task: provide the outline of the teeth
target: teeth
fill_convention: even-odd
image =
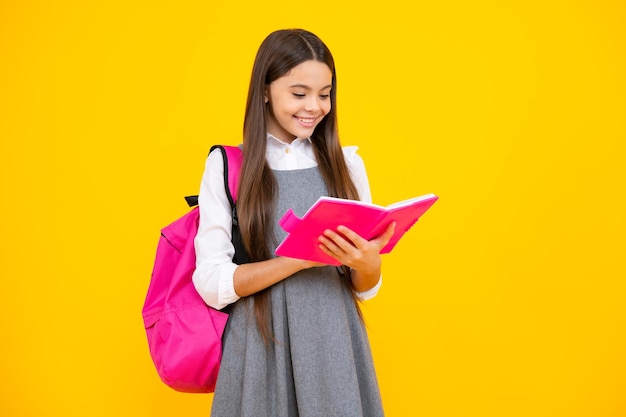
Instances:
[[[302,118],[298,117],[298,120],[304,123],[308,123],[306,124],[313,123],[315,120],[315,118]]]

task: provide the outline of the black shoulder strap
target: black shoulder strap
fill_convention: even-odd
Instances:
[[[215,145],[210,148],[209,154],[216,149],[220,149],[223,160],[224,172],[223,176],[224,180],[224,185],[227,197],[229,201],[231,208],[235,208],[235,202],[229,184],[229,164],[227,152],[222,145]],[[184,197],[189,207],[193,207],[198,205],[198,195],[191,195]]]
[[[235,206],[235,201],[233,195],[233,191],[230,186],[230,165],[228,157],[228,153],[225,148],[221,145],[215,145],[211,147],[209,154],[215,149],[219,149],[221,152],[223,160],[224,172],[223,178],[224,180],[224,185],[227,197],[232,208],[236,207]]]
[[[250,262],[250,258],[245,249],[241,235],[238,222],[238,218],[235,201],[229,183],[229,163],[227,151],[220,145],[215,145],[211,147],[209,154],[216,149],[220,149],[223,158],[224,172],[224,185],[227,197],[229,201],[232,211],[232,227],[231,231],[232,241],[235,251],[233,262],[238,265]],[[198,203],[198,195],[193,196],[186,196],[185,199],[190,207],[196,206]]]
[[[186,196],[184,197],[189,207],[193,207],[197,205],[198,205],[198,195],[194,195],[190,196]]]

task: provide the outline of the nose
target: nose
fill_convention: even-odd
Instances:
[[[320,103],[320,99],[316,96],[312,96],[307,99],[304,107],[305,111],[312,113],[319,112],[319,111],[321,107]]]

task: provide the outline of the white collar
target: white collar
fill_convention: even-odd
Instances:
[[[272,141],[283,146],[291,146],[299,143],[302,142],[309,141],[307,142],[312,143],[310,138],[304,138],[306,139],[300,138],[296,138],[290,143],[285,142],[268,132],[267,134],[267,138]]]

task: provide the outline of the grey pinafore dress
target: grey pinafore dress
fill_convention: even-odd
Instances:
[[[367,335],[349,290],[341,282],[342,277],[335,267],[328,266],[304,270],[270,287],[271,311],[270,328],[277,341],[267,348],[258,330],[253,312],[253,297],[242,298],[233,305],[223,338],[224,351],[213,401],[211,417],[379,417],[384,415]],[[322,195],[327,195],[327,191],[317,167],[290,171],[274,171],[279,187],[275,224],[275,245],[283,239],[284,233],[278,225],[278,218],[290,207],[300,217]]]

